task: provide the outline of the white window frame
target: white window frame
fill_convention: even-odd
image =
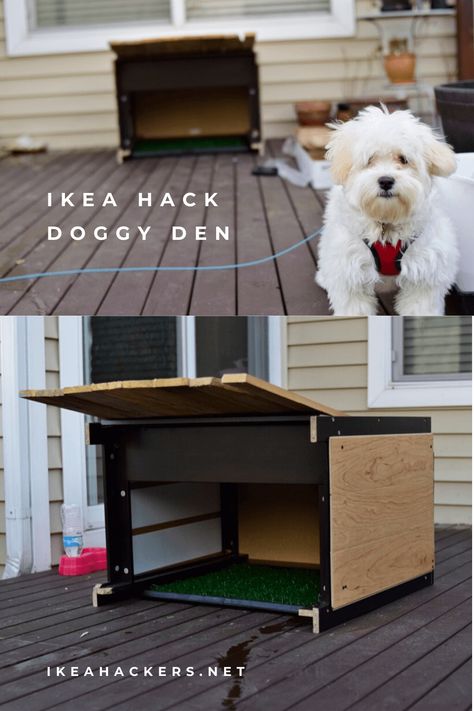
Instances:
[[[61,409],[61,439],[64,503],[82,505],[84,532],[84,543],[85,547],[105,546],[105,523],[104,508],[102,504],[89,506],[87,502],[87,479],[85,432],[85,418],[83,414]],[[84,350],[83,318],[79,316],[59,316],[60,388],[84,384]]]
[[[268,327],[268,377],[270,382],[284,388],[286,384],[286,351],[285,342],[286,334],[285,330],[286,318],[270,315],[267,319]],[[195,319],[194,315],[185,317],[179,317],[178,328],[178,359],[181,373],[185,377],[196,377],[196,352]]]
[[[472,390],[471,381],[466,379],[454,380],[444,380],[394,381],[392,377],[392,330],[391,317],[376,316],[368,318],[368,408],[410,408],[456,406],[471,406],[472,396]]]
[[[284,40],[347,37],[355,34],[355,0],[331,0],[331,12],[326,14],[321,13],[278,16],[273,17],[232,19],[216,21],[185,21],[184,0],[171,0],[172,23],[162,23],[151,21],[144,23],[113,24],[109,26],[66,27],[30,30],[28,20],[28,0],[4,0],[7,55],[20,56],[101,51],[109,50],[109,41],[129,41],[178,34],[182,36],[255,32],[259,42]]]

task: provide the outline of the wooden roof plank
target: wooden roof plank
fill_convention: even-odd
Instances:
[[[343,413],[244,373],[224,375],[221,379],[213,377],[199,378],[179,378],[121,381],[77,386],[60,389],[22,391],[21,396],[27,399],[76,411],[106,419],[127,419],[157,417],[228,415],[294,414],[298,413],[338,415]]]

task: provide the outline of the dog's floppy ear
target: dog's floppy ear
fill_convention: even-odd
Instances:
[[[333,131],[331,138],[326,146],[326,159],[331,162],[331,172],[333,179],[336,184],[344,184],[348,176],[352,166],[352,154],[351,147],[349,123],[341,123],[337,124],[327,124]]]
[[[452,174],[456,169],[456,160],[455,153],[449,145],[438,138],[430,132],[429,136],[425,142],[425,147],[424,151],[426,160],[428,165],[428,169],[431,175],[446,177]]]

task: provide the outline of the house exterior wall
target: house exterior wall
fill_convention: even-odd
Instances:
[[[118,136],[111,52],[99,52],[10,58],[6,56],[3,14],[3,0],[0,2],[0,143],[25,133],[48,142],[51,148],[74,148],[117,145]],[[260,71],[263,125],[265,137],[283,137],[294,129],[293,102],[313,98],[336,100],[360,94],[370,95],[387,82],[378,53],[379,39],[376,29],[371,23],[358,21],[355,38],[300,40],[259,43],[257,48]],[[456,68],[455,21],[452,16],[419,22],[417,33],[418,77],[426,83],[434,85],[455,77]],[[374,10],[373,0],[356,0],[357,16]]]
[[[52,564],[58,564],[62,549],[60,511],[62,500],[62,486],[60,424],[59,409],[47,406],[48,461],[51,541]],[[46,384],[48,388],[59,387],[59,359],[58,336],[58,321],[56,317],[49,317],[44,320],[45,326],[45,342]],[[3,436],[1,431],[2,421],[0,409],[0,579],[2,576],[6,561],[5,510],[4,476],[3,461]],[[0,377],[6,377],[3,372],[0,362]],[[1,409],[1,388],[0,386],[0,407]]]
[[[289,317],[287,329],[288,356],[287,383],[288,388],[354,415],[418,415],[431,417],[434,436],[435,474],[435,519],[437,523],[462,524],[471,523],[471,409],[467,407],[443,407],[428,409],[417,408],[401,409],[369,409],[367,405],[368,364],[368,324],[365,318],[326,319],[315,317]]]

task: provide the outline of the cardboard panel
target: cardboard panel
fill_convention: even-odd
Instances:
[[[433,478],[432,434],[400,435],[333,437],[329,441],[330,479],[330,548],[332,606],[336,609],[432,571],[434,564]]]
[[[304,565],[316,565],[320,563],[318,489],[316,485],[279,485],[241,484],[239,488],[239,553],[248,554],[251,560]]]
[[[134,131],[137,139],[179,138],[201,136],[205,137],[247,135],[250,130],[250,122],[248,89],[240,88],[199,89],[174,90],[151,92],[138,92],[134,98]]]

